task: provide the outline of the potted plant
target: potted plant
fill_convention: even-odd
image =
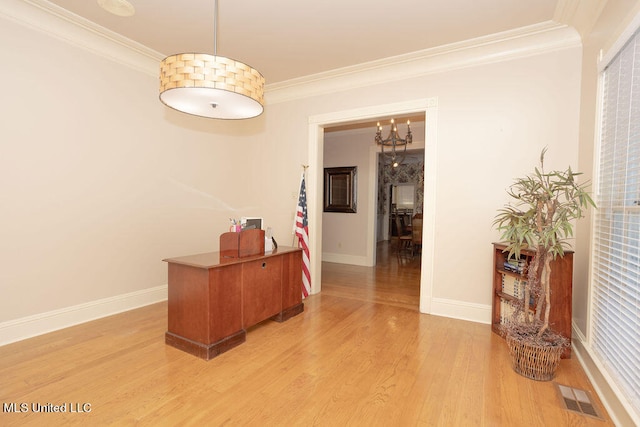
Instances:
[[[579,184],[576,180],[580,173],[573,172],[570,167],[564,171],[544,172],[545,147],[540,156],[540,168],[536,167],[533,174],[515,180],[507,191],[513,202],[498,211],[494,223],[507,245],[508,256],[519,259],[522,249],[530,249],[535,253],[526,271],[527,280],[524,286],[524,295],[511,320],[503,325],[515,372],[536,380],[549,380],[553,378],[564,348],[570,345],[569,340],[552,329],[549,320],[551,310],[550,285],[551,261],[557,257],[562,257],[568,244],[567,240],[573,236],[573,221],[584,216],[584,211],[595,204],[587,191],[588,183]]]

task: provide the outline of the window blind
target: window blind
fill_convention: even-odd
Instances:
[[[640,415],[640,304],[640,36],[637,32],[603,71],[604,86],[602,107],[599,164],[596,200],[598,208],[595,212],[592,294],[591,346],[610,376],[616,383],[636,412],[636,416]]]

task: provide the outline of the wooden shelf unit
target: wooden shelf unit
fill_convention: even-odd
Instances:
[[[572,300],[573,251],[565,251],[565,255],[552,261],[550,278],[551,296],[550,328],[571,340]],[[500,327],[504,313],[505,304],[520,304],[520,299],[508,292],[503,291],[503,282],[526,282],[526,267],[522,274],[505,269],[504,264],[508,256],[508,252],[502,252],[508,246],[504,243],[493,243],[494,272],[493,277],[492,304],[492,331],[504,338],[504,334]],[[521,253],[527,267],[536,252],[531,250],[526,250]],[[570,358],[572,348],[568,347],[563,354],[562,358]]]

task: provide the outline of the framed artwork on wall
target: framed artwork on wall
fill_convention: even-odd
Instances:
[[[324,168],[324,212],[357,213],[357,166],[351,167],[340,167]]]

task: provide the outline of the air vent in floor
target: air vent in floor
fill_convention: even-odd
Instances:
[[[600,419],[603,419],[593,402],[590,393],[587,391],[556,383],[555,384],[559,393],[559,395],[563,404],[566,409],[575,412],[585,415]]]

